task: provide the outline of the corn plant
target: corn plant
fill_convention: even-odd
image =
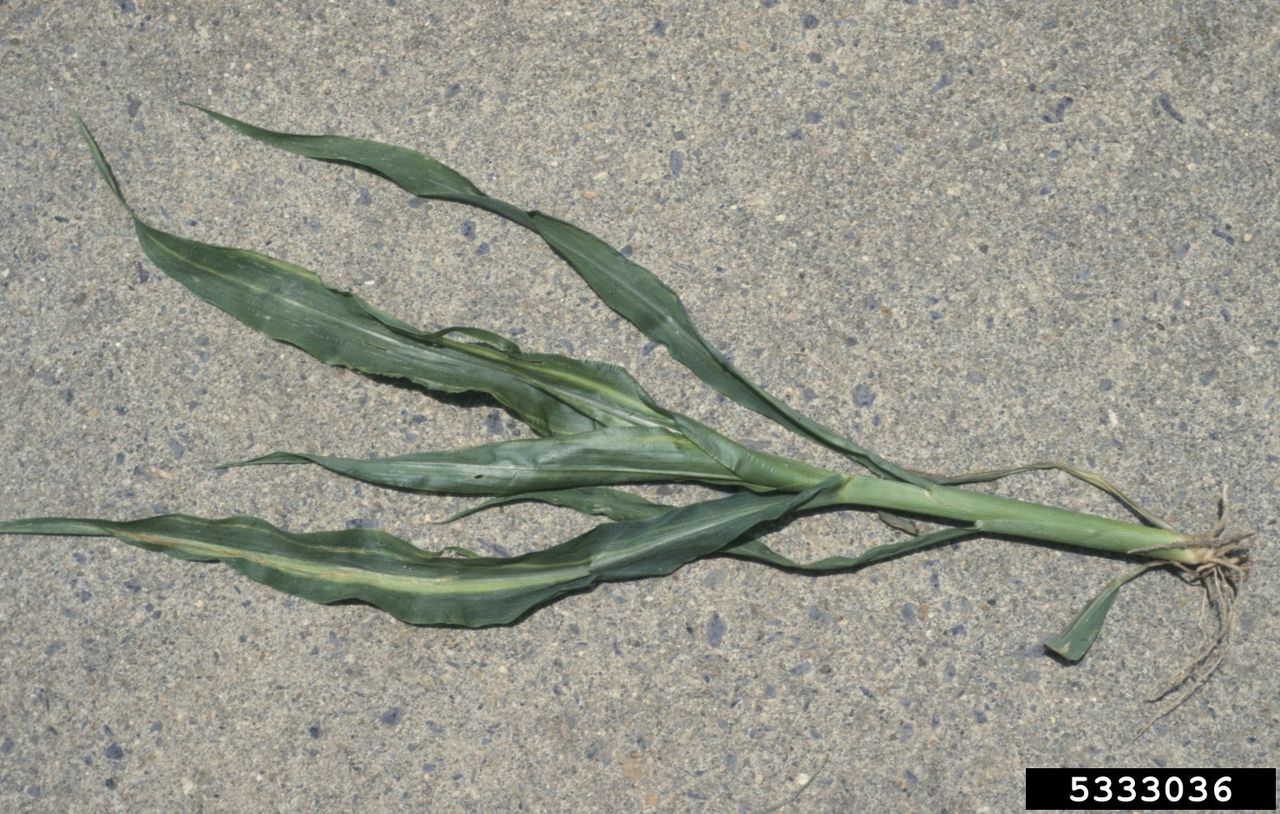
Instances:
[[[721,554],[810,575],[845,571],[980,535],[1080,549],[1129,562],[1046,647],[1067,661],[1078,661],[1090,648],[1121,587],[1142,572],[1165,567],[1203,585],[1221,626],[1191,665],[1203,671],[1229,631],[1229,610],[1245,567],[1244,535],[1224,535],[1225,521],[1203,535],[1178,532],[1098,475],[1051,462],[957,476],[939,476],[899,466],[795,411],[748,378],[699,333],[678,296],[650,272],[587,232],[562,220],[488,196],[457,171],[409,149],[353,138],[285,134],[205,111],[240,134],[300,156],[366,170],[417,196],[486,210],[535,233],[577,273],[604,302],[716,391],[799,435],[832,449],[860,471],[831,470],[750,448],[654,400],[629,373],[609,364],[523,350],[500,333],[468,326],[426,331],[388,315],[349,292],[334,290],[308,269],[252,251],[210,245],[158,230],[134,212],[90,131],[79,124],[99,175],[129,215],[144,254],[171,278],[250,327],[334,365],[411,383],[431,393],[481,392],[526,424],[537,437],[371,460],[283,451],[233,465],[314,465],[382,487],[485,498],[462,514],[520,501],[536,501],[607,518],[600,526],[552,547],[512,557],[480,556],[461,547],[428,552],[379,530],[362,528],[294,534],[252,517],[213,519],[171,514],[135,520],[41,518],[0,522],[0,533],[109,536],[137,547],[192,561],[218,561],[270,587],[320,603],[357,599],[411,624],[477,627],[513,623],[549,601],[607,582],[665,575],[696,559]],[[832,507],[876,512],[903,537],[845,556],[798,563],[773,549],[760,536],[799,516]],[[1108,493],[1130,510],[1133,521],[1117,520],[965,489],[965,485],[1045,468],[1060,470]],[[660,482],[699,483],[722,491],[724,496],[684,505],[656,504],[616,486]],[[941,527],[921,532],[918,519]]]

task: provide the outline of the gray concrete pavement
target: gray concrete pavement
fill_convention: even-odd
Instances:
[[[1122,564],[1008,541],[973,541],[843,576],[815,580],[721,559],[697,563],[664,580],[612,585],[553,605],[513,628],[479,631],[413,629],[364,606],[321,607],[270,591],[216,565],[190,565],[100,539],[0,538],[0,809],[41,811],[762,811],[1018,811],[1025,765],[1276,765],[1278,748],[1276,579],[1278,352],[1277,140],[1280,11],[1274,3],[643,3],[16,3],[0,4],[0,416],[0,516],[250,513],[297,531],[370,523],[419,542],[522,552],[588,527],[568,512],[517,506],[446,527],[428,525],[464,502],[388,493],[301,468],[213,472],[212,464],[278,449],[382,455],[517,436],[522,430],[489,407],[462,407],[332,368],[253,333],[194,298],[147,262],[74,131],[74,114],[90,123],[135,205],[161,229],[287,257],[416,324],[486,326],[540,349],[623,363],[665,403],[769,450],[833,460],[714,395],[594,299],[587,287],[527,233],[457,205],[418,202],[370,175],[303,161],[248,142],[178,103],[186,99],[285,130],[341,132],[421,148],[498,195],[569,219],[621,246],[679,291],[706,334],[771,391],[897,462],[951,472],[1054,457],[1100,470],[1186,529],[1211,526],[1219,483],[1230,482],[1239,526],[1261,531],[1230,660],[1197,696],[1135,740],[1155,709],[1142,700],[1195,649],[1200,593],[1165,572],[1126,589],[1093,653],[1076,667],[1047,658],[1040,647]],[[855,514],[806,519],[773,538],[796,556],[855,551],[886,533]],[[1115,514],[1107,500],[1049,475],[1002,484],[1004,493]]]

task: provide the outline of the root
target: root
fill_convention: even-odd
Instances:
[[[1144,732],[1177,709],[1202,688],[1224,663],[1238,626],[1238,601],[1242,585],[1250,567],[1247,541],[1256,533],[1251,531],[1224,536],[1229,510],[1227,489],[1224,483],[1216,523],[1207,535],[1196,540],[1194,545],[1206,551],[1204,562],[1194,566],[1173,563],[1186,581],[1199,584],[1205,589],[1198,622],[1201,635],[1200,641],[1186,666],[1158,692],[1147,700],[1151,703],[1164,703],[1164,707],[1138,734]]]
[[[1199,643],[1185,667],[1160,690],[1147,700],[1153,704],[1172,698],[1161,712],[1152,720],[1151,725],[1168,715],[1184,703],[1202,687],[1224,662],[1238,625],[1237,602],[1247,565],[1239,559],[1233,558],[1211,561],[1195,568],[1182,567],[1186,572],[1183,576],[1190,582],[1198,582],[1205,589],[1198,624],[1201,635]]]

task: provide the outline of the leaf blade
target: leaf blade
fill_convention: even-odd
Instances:
[[[1113,498],[1146,524],[1168,530],[1174,530],[1167,522],[1099,474],[1067,463],[1055,461],[1037,461],[1029,464],[971,472],[954,476],[929,475],[930,480],[942,485],[955,485],[990,482],[1023,473],[1037,471],[1060,471],[1101,491]]]
[[[300,348],[328,364],[352,368],[370,374],[405,379],[433,391],[450,393],[478,391],[491,395],[542,435],[571,434],[609,426],[660,426],[670,422],[639,384],[619,367],[547,354],[524,353],[508,341],[480,329],[452,328],[429,334],[392,318],[352,294],[327,287],[318,275],[300,266],[256,252],[207,244],[168,233],[145,224],[131,209],[92,134],[80,124],[98,172],[130,214],[141,247],[152,262],[199,297],[260,332]]]
[[[475,556],[453,558],[417,549],[401,539],[374,529],[350,529],[334,532],[288,533],[257,518],[239,517],[213,520],[173,514],[122,522],[77,518],[38,518],[0,523],[0,533],[103,536],[186,560],[219,561],[261,584],[319,603],[353,600],[373,605],[408,623],[470,627],[508,624],[548,602],[603,582],[662,576],[695,559],[714,553],[759,524],[782,518],[816,495],[816,488],[800,494],[777,493],[762,495],[749,492],[668,510],[646,520],[607,523],[551,548],[507,558]]]
[[[1097,638],[1107,615],[1115,603],[1120,589],[1130,581],[1150,569],[1165,564],[1156,562],[1140,565],[1114,578],[1095,596],[1082,609],[1063,631],[1045,640],[1044,646],[1067,661],[1077,662],[1084,657]]]
[[[612,427],[582,433],[546,438],[505,441],[457,450],[416,453],[385,458],[362,459],[302,453],[278,452],[229,466],[312,463],[342,475],[382,486],[425,492],[491,496],[510,496],[528,492],[655,481],[695,481],[713,484],[741,486],[746,484],[683,437],[659,428]]]
[[[669,510],[671,506],[652,502],[642,497],[621,490],[604,487],[582,487],[543,491],[534,491],[487,499],[472,505],[438,522],[440,524],[447,524],[482,511],[519,502],[536,502],[574,510],[584,514],[603,516],[616,521],[628,521],[649,519]]]
[[[854,557],[842,556],[833,556],[806,563],[795,561],[783,555],[756,539],[749,539],[724,548],[722,554],[765,564],[782,569],[807,573],[829,573],[855,570],[879,562],[907,555],[917,551],[974,536],[978,533],[975,529],[961,527],[941,529],[916,535],[906,540],[874,546]]]
[[[660,343],[695,375],[722,394],[793,431],[844,454],[879,475],[924,486],[928,482],[924,475],[901,468],[794,410],[750,380],[699,333],[678,295],[647,269],[629,260],[599,238],[569,223],[535,211],[526,211],[486,194],[459,173],[432,158],[407,149],[364,139],[282,133],[262,128],[196,105],[192,105],[230,128],[259,141],[305,157],[351,165],[377,173],[412,194],[471,205],[490,211],[534,231],[582,277],[602,301],[652,340]]]

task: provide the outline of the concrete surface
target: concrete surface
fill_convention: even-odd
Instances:
[[[321,607],[273,593],[218,566],[185,564],[101,539],[0,539],[0,809],[42,811],[761,811],[1009,811],[1021,809],[1025,765],[1275,766],[1278,752],[1277,500],[1277,142],[1280,135],[1280,13],[1275,3],[536,3],[0,3],[0,211],[5,237],[0,280],[0,516],[252,513],[297,531],[369,522],[432,547],[456,542],[515,551],[549,544],[588,525],[569,513],[521,506],[445,528],[427,525],[463,502],[387,493],[306,469],[211,471],[213,463],[279,449],[385,455],[518,435],[518,428],[486,407],[462,408],[331,368],[256,335],[196,300],[143,259],[123,213],[94,175],[72,114],[91,124],[136,206],[163,229],[285,256],[423,326],[470,324],[508,332],[527,346],[624,363],[664,402],[774,451],[831,459],[713,395],[606,309],[534,239],[499,220],[449,204],[422,204],[367,174],[301,161],[245,141],[178,103],[190,99],[269,126],[372,137],[433,152],[497,195],[567,217],[629,250],[680,292],[706,333],[771,390],[896,461],[949,472],[1054,457],[1099,469],[1189,530],[1211,525],[1219,483],[1230,482],[1240,525],[1261,531],[1232,658],[1196,697],[1148,731],[1145,694],[1179,670],[1196,642],[1200,592],[1161,572],[1126,589],[1094,653],[1074,668],[1047,659],[1040,647],[1121,564],[1003,541],[975,541],[844,576],[814,580],[729,561],[704,561],[663,580],[610,586],[551,606],[514,628],[473,632],[410,628],[363,606]],[[886,533],[858,515],[806,519],[774,538],[795,554],[853,551]],[[1107,513],[1117,508],[1058,477],[1004,484],[1006,493]]]

